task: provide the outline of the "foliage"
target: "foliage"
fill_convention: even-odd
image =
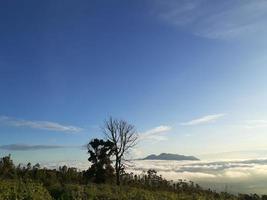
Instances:
[[[124,173],[121,177],[121,185],[119,186],[110,183],[113,181],[114,177],[110,177],[109,183],[104,184],[96,184],[88,180],[87,171],[79,171],[74,168],[69,168],[65,166],[59,168],[58,170],[41,168],[39,164],[33,166],[29,164],[25,166],[20,165],[16,167],[9,156],[0,159],[0,200],[48,200],[52,199],[59,200],[267,200],[267,195],[260,196],[253,194],[240,194],[237,196],[224,192],[220,193],[214,191],[201,188],[200,186],[194,183],[181,180],[177,182],[168,181],[162,177],[158,175],[156,171],[152,169],[139,175],[129,174]]]
[[[52,198],[47,190],[40,184],[29,182],[24,183],[24,182],[16,180],[17,181],[11,181],[4,180],[0,181],[0,200],[48,200],[52,200]]]
[[[105,183],[107,180],[112,178],[114,174],[114,169],[111,165],[112,161],[111,163],[110,156],[112,155],[113,151],[114,144],[110,141],[108,139],[107,141],[96,139],[94,139],[89,142],[88,146],[88,152],[90,156],[88,160],[93,163],[92,164],[86,173],[87,177],[96,183]]]
[[[0,159],[0,173],[2,177],[7,178],[14,178],[15,174],[15,167],[12,160],[11,161],[11,156],[9,155],[10,156],[6,156]]]

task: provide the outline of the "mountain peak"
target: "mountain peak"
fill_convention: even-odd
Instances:
[[[176,154],[166,153],[162,153],[158,155],[153,154],[146,156],[148,157],[143,158],[143,160],[180,160],[178,161],[187,160],[199,160],[199,159],[193,156],[188,156]]]

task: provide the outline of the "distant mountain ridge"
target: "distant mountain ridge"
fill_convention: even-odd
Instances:
[[[142,159],[143,160],[176,160],[180,161],[185,160],[199,160],[199,159],[193,156],[188,156],[176,154],[166,153],[162,153],[158,155],[152,154]]]

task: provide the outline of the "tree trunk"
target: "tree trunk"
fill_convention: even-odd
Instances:
[[[119,171],[120,170],[116,171],[116,183],[119,187],[120,183],[120,176]]]
[[[118,158],[116,158],[116,163],[115,167],[116,175],[116,184],[119,185],[120,185],[120,166],[118,160]]]

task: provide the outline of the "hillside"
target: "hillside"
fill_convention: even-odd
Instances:
[[[193,156],[188,156],[176,154],[164,153],[162,153],[158,155],[152,154],[142,159],[145,160],[174,160],[178,161],[187,160],[199,160],[199,159]]]
[[[120,186],[117,186],[114,174],[109,174],[104,183],[96,183],[95,176],[90,176],[89,171],[80,171],[75,168],[69,168],[66,166],[59,167],[59,169],[50,169],[42,168],[37,164],[32,166],[30,163],[25,167],[21,166],[15,166],[9,156],[0,159],[0,200],[87,200],[267,200],[267,195],[259,196],[255,194],[248,195],[246,194],[233,195],[226,192],[218,193],[218,192],[203,188],[199,185],[190,181],[182,180],[175,182],[169,181],[165,179],[154,170],[150,169],[144,174],[137,175],[125,173],[121,176]]]
[[[160,189],[156,190],[152,189],[129,186],[119,186],[108,184],[90,184],[86,185],[74,184],[64,184],[64,186],[54,186],[50,188],[50,193],[43,187],[39,184],[35,183],[21,183],[18,181],[0,181],[0,199],[3,200],[71,200],[189,200],[194,199],[203,200],[207,199],[214,200],[239,200],[235,196],[226,194],[222,194],[208,193],[200,190],[198,191],[192,191],[192,195],[190,192],[178,192],[167,190],[162,190]]]

